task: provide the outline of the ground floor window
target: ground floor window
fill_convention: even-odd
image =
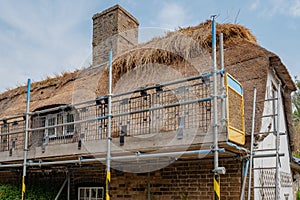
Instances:
[[[79,187],[78,190],[78,200],[104,200],[104,188],[102,187]]]

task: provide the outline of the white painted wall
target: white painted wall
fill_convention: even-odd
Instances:
[[[280,174],[284,175],[288,178],[286,180],[290,180],[290,184],[291,186],[287,187],[287,184],[284,185],[283,178],[279,177],[279,189],[280,187],[279,195],[281,200],[293,200],[293,190],[292,186],[290,164],[289,145],[287,134],[280,137],[280,143],[279,152],[284,153],[284,157],[280,157],[280,169],[279,167]],[[256,150],[260,150],[275,149],[276,141],[276,136],[272,132],[274,129],[274,121],[272,117],[267,118],[262,118],[261,132],[270,132],[272,133],[266,134],[264,140],[258,143]],[[279,81],[276,76],[271,69],[268,74],[265,100],[272,98],[272,91],[278,91],[278,87]],[[276,167],[276,157],[267,157],[263,158],[254,158],[254,168]],[[280,96],[279,115],[279,130],[282,134],[287,132],[287,128],[282,99]],[[271,194],[275,194],[275,190],[270,188],[266,194],[265,198],[259,189],[254,189],[254,200],[269,199],[273,199]],[[264,105],[263,116],[269,115],[273,114],[273,103],[275,102],[275,109],[277,113],[277,102],[265,101]],[[264,174],[265,179],[264,183],[270,186],[275,186],[275,177],[272,173]],[[260,171],[255,169],[254,174],[254,186],[261,186],[262,181],[262,177]],[[268,154],[276,152],[273,150],[258,152],[255,154]],[[275,127],[278,122],[276,118]],[[273,169],[274,175],[275,173],[275,169]],[[284,182],[288,184],[288,181]]]

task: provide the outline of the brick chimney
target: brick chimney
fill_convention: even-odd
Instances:
[[[119,5],[116,5],[93,16],[93,43],[92,41],[93,49],[93,66],[98,65],[103,63],[108,62],[108,53],[111,49],[113,52],[113,56],[114,58],[119,54],[138,44],[138,28],[139,24],[136,18],[132,16],[132,15]]]

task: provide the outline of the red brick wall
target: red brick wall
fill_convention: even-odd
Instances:
[[[185,199],[199,199],[203,200],[207,199],[211,200],[213,195],[213,177],[212,173],[213,165],[213,160],[199,160],[200,162],[196,161],[188,162],[178,162],[173,164],[158,171],[152,172],[150,174],[151,199],[156,200],[162,200]],[[124,173],[120,175],[113,174],[112,175],[112,199],[124,200],[127,199],[147,199],[147,174],[134,174]],[[241,165],[240,161],[221,161],[220,166],[225,166],[227,171],[225,175],[221,175],[221,199],[228,200],[239,199],[241,186]]]
[[[213,159],[205,160],[184,161],[178,161],[162,169],[150,173],[150,188],[151,200],[172,200],[176,199],[203,200],[211,200],[213,195],[213,176],[212,172],[213,166]],[[139,200],[147,199],[148,189],[148,173],[141,173],[137,174],[121,172],[116,170],[112,170],[111,185],[111,199],[116,200],[134,199]],[[80,186],[96,186],[105,187],[105,166],[100,164],[95,164],[88,167],[83,166],[72,169],[71,182],[71,189],[72,199],[77,199],[77,188]],[[232,160],[221,160],[219,166],[226,167],[226,174],[221,176],[221,200],[232,200],[239,199],[241,186],[241,161]],[[37,183],[46,182],[53,183],[54,180],[58,185],[62,185],[66,177],[66,173],[62,171],[58,172],[54,170],[51,173],[50,171],[37,173],[28,171],[28,181]],[[13,172],[0,172],[0,182],[8,182],[21,183],[21,173]]]

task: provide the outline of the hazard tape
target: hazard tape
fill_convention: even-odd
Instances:
[[[23,176],[22,177],[22,200],[26,199],[25,198],[25,193],[26,189],[25,178],[27,177]]]
[[[110,172],[107,172],[106,179],[106,200],[110,200],[110,188],[111,174]]]
[[[220,179],[219,174],[215,174],[214,177],[214,200],[220,200]]]

